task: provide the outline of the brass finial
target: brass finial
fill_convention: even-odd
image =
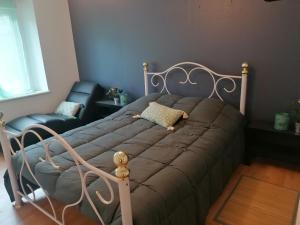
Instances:
[[[3,121],[3,116],[4,116],[3,112],[0,112],[0,127],[5,127],[6,124],[4,120]]]
[[[143,65],[144,71],[148,71],[148,63],[144,62]]]
[[[249,67],[248,63],[244,62],[242,65],[242,75],[244,76],[248,76],[249,71]]]
[[[120,151],[114,154],[113,160],[114,164],[118,167],[115,169],[115,173],[116,177],[120,178],[121,179],[127,178],[129,175],[129,169],[127,167],[128,161],[128,157],[124,152]]]

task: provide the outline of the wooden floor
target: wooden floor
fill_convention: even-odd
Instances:
[[[218,213],[216,219],[222,224],[229,224],[250,225],[254,224],[259,225],[290,225],[295,223],[295,216],[297,211],[299,200],[299,192],[263,181],[247,176],[242,176],[232,193]]]
[[[290,165],[285,163],[281,163],[269,160],[258,159],[252,163],[251,166],[247,166],[241,165],[235,173],[229,182],[225,190],[212,207],[208,216],[206,223],[206,225],[221,225],[215,221],[215,217],[217,213],[222,206],[236,185],[241,176],[243,175],[255,178],[268,183],[273,184],[286,188],[300,192],[300,165]],[[296,221],[295,225],[300,225],[300,217],[299,219],[300,212],[300,208],[298,208],[298,217]],[[229,224],[232,225],[241,225],[239,224]],[[236,213],[235,211],[231,213]],[[256,223],[252,225],[257,225]]]
[[[220,225],[215,220],[215,215],[228,197],[242,175],[245,175],[251,177],[273,184],[290,189],[300,192],[300,166],[290,165],[258,159],[249,166],[241,165],[234,174],[223,193],[212,207],[206,221],[206,225]],[[3,185],[3,179],[2,179],[5,168],[3,157],[0,154],[0,225],[30,225],[34,224],[45,225],[52,225],[56,224],[53,222],[38,211],[35,210],[32,206],[28,205],[23,206],[21,209],[17,210],[12,207]],[[68,224],[77,225],[94,225],[97,224],[85,218],[78,212],[78,211],[74,210],[69,212],[67,218]],[[299,217],[295,225],[300,225],[300,219]],[[298,213],[300,215],[300,208]],[[240,225],[238,224],[231,224],[234,225]]]

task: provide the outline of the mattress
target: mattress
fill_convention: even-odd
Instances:
[[[222,191],[227,181],[234,170],[241,161],[244,149],[243,140],[243,130],[244,120],[240,112],[232,106],[215,99],[156,94],[152,94],[141,98],[108,117],[65,133],[62,136],[77,152],[87,162],[109,173],[113,173],[115,167],[112,160],[114,153],[118,151],[124,151],[129,155],[130,183],[134,225],[180,225],[184,224],[195,225],[203,224],[209,208]],[[81,192],[80,178],[73,160],[66,150],[53,139],[48,139],[50,152],[59,169],[55,169],[47,162],[41,162],[40,159],[45,157],[44,151],[40,143],[31,146],[25,149],[31,167],[42,186],[53,197],[65,203],[73,203],[79,199]],[[174,108],[183,110],[189,114],[189,119],[177,121],[174,131],[169,131],[165,128],[143,119],[132,118],[133,116],[142,112],[152,101]],[[87,180],[87,189],[106,224],[121,225],[121,215],[118,195],[109,207],[101,203],[94,192],[99,191],[105,198],[109,199],[109,192],[103,180],[95,176],[90,176]],[[89,217],[97,219],[87,200],[85,198],[79,207],[82,212]],[[21,153],[13,156],[13,164],[16,170],[20,171],[22,160]],[[35,182],[26,169],[22,175],[30,181]],[[114,184],[113,188],[118,194],[117,188]]]

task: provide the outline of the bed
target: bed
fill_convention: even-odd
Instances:
[[[99,221],[103,224],[122,225],[180,225],[184,224],[197,225],[203,224],[210,207],[222,191],[233,172],[242,161],[244,150],[243,134],[246,92],[246,79],[248,72],[248,66],[243,64],[242,76],[224,75],[218,74],[199,64],[185,62],[171,67],[165,71],[157,73],[148,73],[148,65],[144,63],[145,89],[145,96],[130,104],[119,111],[106,118],[67,132],[60,136],[54,133],[54,137],[26,148],[20,143],[21,151],[15,153],[11,156],[6,133],[4,128],[0,129],[1,139],[17,206],[20,202],[20,196],[28,200],[34,205],[34,199],[28,195],[32,188],[29,183],[43,188],[50,204],[52,197],[66,204],[66,211],[69,207],[77,205],[84,215]],[[171,94],[167,85],[168,74],[174,70],[181,70],[186,65],[194,67],[188,71],[184,70],[187,78],[180,84],[193,83],[191,75],[196,69],[205,71],[214,78],[214,90],[208,97],[183,97]],[[179,121],[175,126],[175,131],[170,131],[145,119],[139,119],[133,116],[139,114],[153,101],[174,108],[183,110],[189,114],[189,119]],[[235,79],[241,80],[240,110],[224,102],[218,91],[220,80],[229,79],[233,84],[233,89],[225,89],[229,93],[233,92],[237,87]],[[64,224],[64,219],[57,216],[53,207],[51,211],[42,211],[58,224]],[[161,93],[149,94],[149,84],[159,86],[155,76],[162,80]],[[28,132],[33,128],[28,128],[24,133]],[[23,182],[18,185],[18,178]],[[45,128],[49,132],[54,132]]]

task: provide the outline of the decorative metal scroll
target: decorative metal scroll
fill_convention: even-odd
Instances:
[[[65,214],[67,209],[80,204],[85,197],[91,206],[94,212],[101,223],[101,224],[105,225],[105,222],[99,213],[87,189],[87,178],[91,175],[97,176],[103,180],[108,190],[110,195],[108,199],[106,199],[101,195],[100,190],[95,193],[97,200],[105,205],[109,205],[114,201],[115,195],[112,187],[111,182],[117,183],[119,187],[125,184],[128,189],[122,191],[125,195],[128,206],[131,206],[130,199],[129,182],[128,178],[129,172],[127,168],[128,158],[126,154],[122,152],[117,152],[112,160],[118,165],[117,170],[121,170],[123,173],[117,175],[118,177],[114,176],[91,165],[81,158],[78,154],[62,137],[52,130],[45,126],[41,125],[34,125],[24,130],[20,135],[16,135],[6,130],[2,129],[2,130],[6,135],[15,140],[20,150],[17,154],[11,147],[3,150],[9,151],[13,155],[22,154],[22,165],[19,174],[20,187],[21,191],[17,190],[18,195],[22,197],[55,222],[60,225],[65,225]],[[49,140],[47,142],[34,130],[37,129],[46,131],[52,135],[54,139],[49,139],[54,141],[55,140],[65,148],[72,158],[74,162],[80,178],[81,186],[81,193],[78,199],[72,203],[64,206],[62,211],[61,218],[59,218],[49,195],[42,185],[36,177],[30,166],[27,153],[24,148],[24,142],[26,135],[31,134],[35,135],[39,140],[44,149],[44,158],[40,158],[40,161],[47,162],[55,169],[59,170],[60,168],[53,160],[49,150]],[[39,186],[43,192],[50,206],[50,212],[40,207],[36,202],[36,197],[34,192],[34,188],[29,185],[31,184],[24,184],[23,177],[25,170],[30,174],[35,184]],[[127,221],[123,221],[124,224],[132,225],[131,211],[129,211],[129,215],[126,215]],[[120,200],[124,200],[124,196],[120,196]],[[28,190],[32,193],[32,197],[29,195]]]
[[[208,95],[208,99],[216,95],[220,100],[224,101],[221,95],[220,91],[221,87],[221,83],[224,81],[228,81],[232,83],[232,88],[223,87],[223,90],[228,93],[232,93],[236,91],[237,87],[236,81],[242,79],[242,76],[220,74],[213,71],[207,67],[197,63],[189,62],[183,62],[173,66],[162,72],[157,72],[153,73],[147,71],[147,64],[144,64],[144,71],[146,71],[146,75],[150,77],[150,81],[151,85],[157,88],[161,86],[162,87],[160,91],[162,93],[167,92],[165,93],[171,94],[168,85],[168,79],[171,72],[178,71],[182,71],[185,76],[185,80],[179,82],[179,84],[184,85],[188,84],[195,85],[199,83],[193,81],[192,76],[197,71],[204,71],[210,77],[213,82],[213,86],[212,91]],[[147,81],[144,85],[148,85],[148,81]],[[186,67],[192,68],[187,70]]]

